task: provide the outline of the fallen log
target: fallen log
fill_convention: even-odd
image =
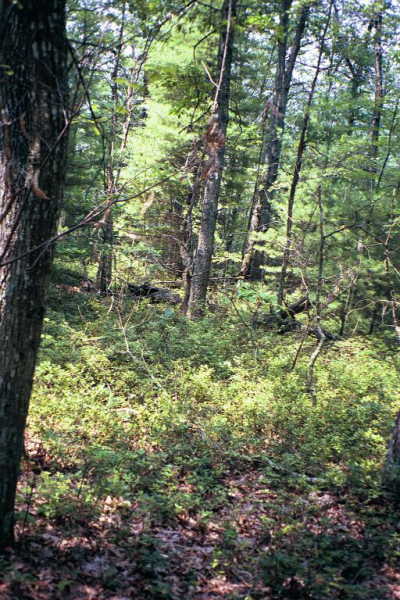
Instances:
[[[295,302],[287,306],[279,312],[282,319],[285,319],[289,317],[294,318],[296,314],[300,314],[300,313],[308,311],[312,306],[308,296],[304,296]]]
[[[328,341],[334,341],[340,339],[340,336],[336,335],[321,327],[310,327],[299,322],[292,316],[287,315],[282,317],[282,312],[275,314],[259,314],[254,317],[252,323],[253,327],[261,327],[268,330],[272,330],[281,335],[295,331],[302,331],[317,338],[319,341],[322,337]]]
[[[172,304],[176,304],[180,303],[181,299],[179,295],[175,294],[167,288],[163,288],[152,286],[149,282],[145,282],[142,284],[138,285],[131,283],[127,283],[127,290],[130,295],[134,298],[140,299],[141,298],[148,298],[151,303],[159,303],[164,302]]]

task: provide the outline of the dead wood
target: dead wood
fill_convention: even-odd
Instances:
[[[138,299],[143,298],[147,298],[153,303],[159,303],[164,302],[172,304],[176,304],[180,303],[181,299],[179,295],[175,294],[167,288],[163,288],[152,286],[149,282],[145,282],[142,284],[137,285],[129,282],[127,285],[127,290],[130,296]]]

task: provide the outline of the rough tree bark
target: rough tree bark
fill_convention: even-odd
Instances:
[[[266,232],[270,226],[273,192],[272,188],[278,176],[287,105],[294,69],[309,15],[309,6],[304,6],[299,15],[292,43],[288,55],[288,45],[289,33],[291,25],[289,16],[292,0],[282,0],[280,14],[280,34],[278,40],[278,55],[273,96],[271,104],[266,106],[266,120],[261,160],[265,165],[265,171],[260,183],[256,185],[249,222],[248,236],[243,253],[243,259],[240,273],[244,278],[254,280],[261,280],[263,275],[262,270],[264,259],[264,252],[255,249],[254,232]]]
[[[0,548],[13,542],[14,509],[15,495],[33,375],[44,315],[47,280],[52,261],[52,249],[46,242],[55,232],[62,197],[67,124],[66,114],[67,108],[65,18],[65,0],[21,0],[17,3],[7,0],[0,1],[0,96],[1,117],[0,138]]]
[[[212,258],[220,187],[224,165],[225,149],[225,139],[229,117],[229,106],[234,30],[237,0],[224,0],[221,13],[223,26],[220,37],[218,59],[219,80],[217,86],[212,113],[204,139],[206,152],[209,158],[204,167],[203,176],[205,181],[200,229],[196,253],[193,263],[193,270],[188,308],[188,318],[195,318],[202,315],[205,305]]]
[[[182,277],[184,292],[184,296],[181,307],[181,312],[187,315],[190,297],[192,280],[193,254],[193,208],[197,205],[201,190],[202,181],[201,180],[201,161],[197,160],[196,151],[194,151],[195,161],[193,177],[194,175],[194,179],[187,196],[185,211],[181,222],[179,247],[183,269],[182,272]]]

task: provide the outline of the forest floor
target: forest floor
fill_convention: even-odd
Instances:
[[[399,406],[399,358],[385,340],[359,334],[331,344],[320,357],[316,373],[317,405],[310,400],[304,383],[314,340],[301,341],[299,332],[280,337],[274,332],[255,332],[246,325],[246,306],[190,324],[172,309],[144,304],[115,312],[104,300],[65,298],[55,290],[48,316],[26,441],[26,454],[18,498],[17,545],[0,558],[0,600],[265,600],[292,599],[317,600],[379,600],[400,598],[400,513],[393,497],[381,487],[381,470],[393,418]],[[296,366],[292,363],[301,342],[302,350]]]
[[[213,510],[206,520],[198,513],[178,515],[173,524],[150,521],[128,501],[109,497],[104,500],[101,514],[92,520],[88,514],[49,521],[35,514],[35,506],[29,507],[34,524],[19,524],[17,548],[6,555],[0,594],[1,599],[66,600],[191,599],[195,600],[222,599],[368,599],[400,598],[399,516],[383,497],[363,503],[348,490],[341,490],[340,494],[303,483],[300,487],[284,477],[272,477],[265,469],[247,466],[224,476],[225,498],[223,504]],[[204,500],[214,504],[213,489]]]

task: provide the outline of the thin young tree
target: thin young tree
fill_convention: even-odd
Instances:
[[[250,214],[248,234],[244,249],[241,270],[241,275],[247,279],[262,280],[262,267],[264,260],[264,252],[256,249],[254,236],[256,232],[266,232],[270,225],[272,212],[273,186],[278,177],[287,107],[294,69],[306,27],[310,9],[305,3],[296,17],[297,21],[294,25],[289,13],[293,4],[292,0],[281,0],[279,14],[279,34],[277,38],[277,60],[273,93],[271,102],[265,108],[266,114],[262,147],[260,161],[264,166],[263,174],[256,184]],[[290,43],[290,32],[294,26],[294,33]]]
[[[304,113],[304,117],[297,149],[296,159],[290,187],[288,202],[288,211],[286,223],[286,239],[283,256],[277,296],[277,301],[278,305],[282,306],[284,302],[286,277],[289,265],[293,238],[293,222],[295,198],[303,163],[303,159],[307,144],[307,137],[311,114],[311,108],[319,76],[321,71],[327,33],[330,24],[333,2],[330,2],[328,14],[322,34],[316,67],[308,95]]]
[[[116,51],[113,58],[114,62],[111,75],[111,105],[110,130],[104,140],[105,149],[103,171],[104,169],[104,194],[108,201],[112,200],[117,191],[120,168],[116,164],[116,152],[117,134],[120,127],[118,121],[118,103],[119,99],[117,79],[120,75],[122,56],[124,45],[123,41],[124,35],[126,16],[126,3],[123,1],[121,13],[121,21],[118,35]],[[104,214],[102,218],[96,226],[100,228],[101,242],[101,246],[96,280],[98,289],[104,294],[109,290],[112,278],[113,252],[113,243],[114,237],[112,208],[110,207]],[[127,137],[125,133],[121,145],[121,150],[125,150]],[[128,109],[124,108],[129,113]]]
[[[66,136],[68,127],[66,74],[67,52],[65,32],[65,0],[22,0],[0,2],[0,99],[1,115],[0,138],[0,425],[0,549],[14,542],[14,504],[34,369],[42,330],[47,282],[52,261],[53,249],[48,241],[55,233],[63,191]]]

